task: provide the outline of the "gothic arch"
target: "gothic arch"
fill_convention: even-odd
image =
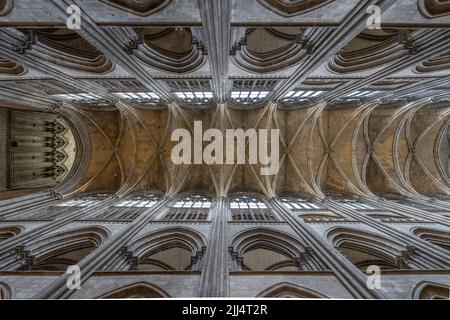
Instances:
[[[386,237],[382,235],[376,234],[369,231],[342,227],[335,227],[328,231],[326,236],[330,243],[358,268],[366,268],[371,265],[376,265],[383,269],[408,269],[410,260],[414,250],[410,247],[406,247],[402,244]]]
[[[60,194],[67,194],[73,191],[85,174],[91,159],[91,142],[90,137],[83,123],[70,108],[60,108],[53,113],[35,112],[28,112],[17,110],[11,110],[9,124],[10,131],[9,140],[10,147],[9,170],[9,189],[14,190],[49,188]]]
[[[206,238],[195,230],[185,227],[169,227],[145,234],[144,234],[122,249],[117,259],[108,268],[116,268],[121,270],[132,269],[152,271],[169,270],[193,270],[197,269],[206,248]]]
[[[347,74],[372,69],[408,56],[409,52],[416,49],[413,47],[409,47],[409,32],[393,29],[383,29],[381,30],[366,30],[361,33],[342,49],[329,63],[327,67],[331,72],[338,74]]]
[[[415,66],[412,69],[412,71],[419,74],[435,72],[444,71],[448,70],[450,67],[450,52],[446,53],[431,57],[430,58],[419,63]]]
[[[299,0],[295,1],[273,0],[258,0],[262,5],[266,7],[270,10],[282,16],[289,17],[301,14],[313,10],[314,10],[331,2],[335,0]]]
[[[187,29],[180,29],[172,28],[158,29],[144,28],[139,31],[139,44],[136,49],[132,50],[134,55],[144,63],[159,70],[180,74],[192,72],[203,66],[207,62],[203,46],[194,36],[191,30]]]
[[[416,236],[422,239],[442,248],[450,251],[450,232],[434,229],[428,228],[419,227],[412,229],[412,233]]]
[[[0,227],[0,242],[6,240],[15,236],[19,234],[23,231],[23,228],[19,226],[3,226],[5,227]]]
[[[0,18],[1,16],[5,16],[7,15],[11,12],[14,7],[14,0],[0,0]]]
[[[105,299],[121,299],[152,298],[170,298],[170,295],[165,291],[157,286],[154,285],[147,282],[140,282],[129,285],[127,285],[104,294],[96,298]]]
[[[147,16],[158,12],[162,10],[170,4],[173,0],[143,0],[139,1],[121,0],[100,0],[107,4],[132,13],[143,16]]]
[[[0,282],[0,300],[4,300],[11,299],[12,297],[12,291],[10,287],[5,283],[4,282]]]
[[[45,28],[44,29],[34,30],[27,34],[34,43],[31,47],[30,53],[42,60],[55,65],[61,67],[76,71],[97,74],[104,74],[108,73],[114,69],[114,65],[104,54],[99,51],[82,37],[75,32],[69,29]]]
[[[437,299],[448,300],[450,297],[450,289],[448,285],[446,285],[425,281],[423,281],[416,285],[413,291],[412,298],[415,299],[433,300]]]
[[[25,74],[28,70],[24,67],[21,65],[16,63],[0,57],[0,74],[4,74],[11,75],[19,76]]]
[[[59,112],[68,126],[75,140],[76,149],[77,151],[75,155],[74,164],[65,179],[60,184],[56,186],[55,191],[64,194],[74,192],[76,187],[86,174],[89,165],[91,161],[92,151],[92,145],[91,138],[83,122],[76,112],[70,109],[62,108]]]
[[[265,73],[277,71],[291,67],[299,63],[306,57],[309,50],[308,43],[299,40],[302,36],[303,30],[298,28],[292,28],[285,30],[282,28],[250,28],[245,31],[244,39],[237,39],[237,43],[235,43],[232,52],[233,53],[232,60],[238,67],[251,72],[258,73]],[[269,43],[268,39],[272,40]]]
[[[266,289],[259,293],[256,297],[277,298],[307,298],[311,299],[318,298],[328,298],[328,297],[318,292],[308,288],[287,282],[283,282],[274,285]]]
[[[68,156],[66,150],[70,149],[72,154],[76,152],[75,142],[66,122],[56,115],[48,114],[41,112],[27,112],[15,110],[11,110],[9,122],[10,127],[8,143],[10,146],[10,156],[8,160],[9,166],[9,183],[8,187],[15,190],[20,189],[46,187],[52,187],[64,180],[72,166],[74,159]]]
[[[229,250],[234,260],[239,267],[245,270],[271,270],[297,271],[302,269],[302,264],[304,259],[307,254],[307,249],[303,243],[297,239],[289,235],[274,229],[257,227],[245,230],[235,235],[231,242]]]
[[[445,16],[450,14],[450,5],[448,1],[438,0],[418,0],[418,3],[417,3],[419,11],[423,16],[429,19]]]
[[[48,235],[43,237],[36,242],[27,247],[25,251],[16,253],[22,257],[22,269],[31,270],[35,270],[66,271],[67,267],[76,264],[105,242],[110,235],[110,232],[102,227],[96,227],[81,228],[69,230],[55,234]]]

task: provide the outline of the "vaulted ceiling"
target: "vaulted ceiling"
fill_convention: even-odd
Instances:
[[[189,190],[206,191],[220,196],[239,191],[251,191],[273,196],[281,192],[307,193],[322,199],[329,192],[339,192],[374,198],[381,193],[394,193],[410,197],[450,194],[448,126],[450,122],[450,8],[447,1],[431,0],[298,0],[294,1],[274,0],[137,0],[62,0],[46,1],[38,6],[31,0],[0,0],[0,104],[4,107],[55,112],[74,121],[76,128],[88,134],[91,155],[83,175],[72,187],[72,191],[110,191],[124,194],[134,190],[161,190],[170,195]],[[178,127],[193,131],[193,122],[203,121],[203,129],[217,128],[222,131],[233,128],[280,128],[280,169],[275,176],[261,176],[259,165],[176,165],[169,159],[174,142],[170,141],[171,132]],[[81,29],[71,30],[66,27],[67,7],[76,4],[81,10]],[[381,29],[368,28],[367,22],[372,12],[366,8],[377,4],[381,10]]]

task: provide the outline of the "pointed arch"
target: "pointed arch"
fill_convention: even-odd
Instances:
[[[144,298],[142,299],[149,298],[170,298],[170,295],[164,290],[155,285],[151,284],[147,282],[140,282],[129,285],[127,285],[104,294],[96,298],[103,299],[129,299]]]
[[[285,17],[289,17],[305,13],[306,12],[314,10],[318,8],[330,3],[334,0],[317,0],[307,1],[303,0],[293,1],[268,0],[258,0],[261,4],[270,10],[280,15]]]
[[[234,260],[241,269],[251,271],[258,270],[287,271],[297,271],[305,267],[302,265],[309,251],[303,243],[290,235],[284,233],[274,229],[257,227],[246,230],[237,234],[233,239],[229,250]]]
[[[446,285],[430,282],[424,281],[417,284],[413,291],[412,297],[413,299],[434,300],[440,300],[442,299],[446,300],[450,299],[450,289],[448,285]]]
[[[23,228],[19,226],[6,226],[4,227],[0,227],[0,242],[6,240],[15,236],[19,234],[23,231]]]
[[[109,5],[114,6],[119,9],[127,11],[137,15],[146,16],[156,13],[162,10],[170,4],[173,0],[149,0],[137,1],[115,0],[101,0]]]
[[[446,250],[450,251],[450,232],[442,230],[433,229],[429,228],[418,227],[413,229],[412,228],[412,233],[416,236],[422,239],[440,247]]]
[[[233,54],[231,58],[234,64],[238,67],[244,70],[256,73],[267,73],[288,68],[301,62],[307,55],[308,48],[306,43],[301,43],[295,40],[302,36],[303,30],[300,28],[290,28],[291,33],[287,33],[281,28],[247,28],[244,35],[244,41],[238,39],[233,47]],[[272,45],[262,48],[258,46],[258,42],[261,38],[268,42],[270,41]]]
[[[0,0],[0,17],[8,15],[13,9],[14,7],[14,1],[12,0]]]
[[[378,265],[382,270],[393,269],[408,269],[413,252],[412,248],[406,246],[396,241],[379,234],[368,231],[351,228],[337,227],[327,232],[327,238],[335,248],[339,251],[358,268],[366,268],[371,265]]]
[[[206,248],[206,238],[195,230],[185,227],[169,227],[148,233],[143,235],[121,250],[120,257],[108,268],[116,268],[122,270],[132,269],[139,270],[155,271],[168,270],[193,270],[197,269]]]
[[[72,30],[64,28],[42,28],[33,32],[32,39],[34,44],[33,49],[35,56],[41,61],[66,70],[70,70],[80,72],[85,72],[89,74],[106,74],[114,70],[115,66],[107,56],[98,50],[82,37]]]
[[[5,283],[4,282],[0,282],[0,300],[4,300],[11,299],[12,297],[12,291],[10,287]]]
[[[266,289],[259,293],[256,297],[277,298],[313,298],[311,299],[318,298],[328,298],[328,297],[314,290],[301,286],[287,282],[281,282],[270,287]]]
[[[109,231],[101,227],[97,227],[80,228],[49,235],[42,238],[37,242],[31,245],[25,252],[31,254],[23,265],[22,269],[33,270],[56,271],[66,271],[68,266],[76,264],[83,259],[101,245],[110,235]]]

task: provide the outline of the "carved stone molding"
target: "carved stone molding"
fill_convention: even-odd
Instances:
[[[169,5],[173,0],[100,0],[108,4],[116,7],[133,13],[139,15],[146,16],[157,12],[163,9]]]
[[[15,236],[19,234],[23,231],[23,228],[19,226],[14,226],[5,226],[1,228],[0,229],[0,241],[6,240]]]
[[[432,300],[441,300],[448,299],[449,293],[450,295],[450,290],[448,286],[442,284],[429,282],[427,281],[421,281],[414,289],[412,295],[413,299]]]
[[[144,29],[140,30],[139,40],[131,44],[127,51],[132,53],[142,61],[151,66],[157,69],[169,72],[178,73],[183,73],[192,72],[203,66],[206,61],[205,50],[202,43],[196,39],[188,29],[179,29],[169,28],[167,29]]]
[[[5,16],[9,14],[12,10],[14,6],[14,1],[12,0],[0,0],[0,16]]]
[[[430,19],[444,16],[449,15],[450,15],[450,1],[448,0],[418,0],[418,7],[421,14],[425,17]]]
[[[257,73],[266,73],[288,68],[302,61],[307,55],[313,51],[311,43],[305,40],[303,34],[303,30],[288,30],[272,28],[256,28],[247,30],[245,39],[234,45],[231,51],[232,55],[232,60],[236,65],[245,70]]]
[[[435,57],[429,59],[422,62],[416,66],[413,70],[414,72],[419,73],[435,72],[449,70],[450,68],[450,51],[449,53]]]
[[[23,66],[2,58],[0,58],[0,74],[15,75],[21,75],[26,73],[28,71]]]
[[[310,11],[334,1],[335,0],[258,0],[260,3],[272,11],[280,15],[286,16],[288,17],[298,15]]]
[[[382,31],[372,32],[367,30],[359,35],[354,39],[332,59],[327,67],[331,71],[340,74],[352,73],[370,69],[407,57],[408,55],[417,53],[420,49],[412,38],[411,32],[392,29],[386,29]]]
[[[62,29],[40,29],[31,31],[32,43],[33,43],[31,51],[35,55],[46,61],[50,62],[56,65],[75,70],[93,73],[109,73],[114,67],[111,61],[83,38],[73,32]]]

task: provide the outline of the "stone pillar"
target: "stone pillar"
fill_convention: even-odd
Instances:
[[[228,296],[229,290],[229,274],[228,261],[227,238],[228,208],[227,201],[221,197],[216,199],[212,212],[211,227],[205,255],[198,292],[199,297],[224,297]]]
[[[350,262],[344,259],[339,259],[337,250],[324,241],[322,237],[313,231],[309,226],[299,219],[276,198],[271,198],[270,203],[282,219],[289,224],[294,231],[305,241],[307,246],[311,247],[321,262],[326,264],[340,282],[355,298],[376,299],[381,299],[386,298],[383,293],[375,289],[369,289],[367,286],[367,276],[363,273]]]
[[[231,26],[232,1],[226,0],[198,0],[199,9],[203,27],[204,40],[208,50],[208,54],[212,76],[212,89],[219,102],[224,102],[226,98],[228,86],[228,74]]]

